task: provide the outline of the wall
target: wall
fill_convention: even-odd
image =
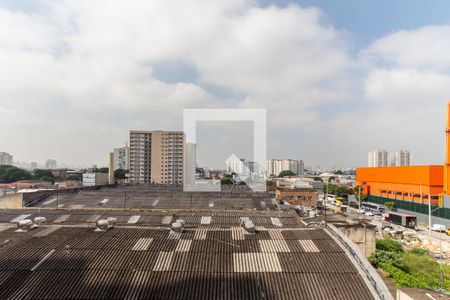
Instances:
[[[317,192],[312,189],[295,189],[281,188],[277,188],[276,193],[276,199],[283,199],[287,201],[292,205],[296,205],[311,206],[315,205],[318,200]]]
[[[333,224],[341,231],[351,240],[355,243],[363,254],[367,257],[371,255],[375,252],[376,244],[376,237],[375,226],[367,226],[363,224],[351,225],[345,225]]]
[[[404,200],[422,203],[428,203],[428,195],[432,195],[432,203],[436,205],[439,201],[437,196],[443,192],[443,166],[415,166],[393,167],[369,168],[357,168],[356,173],[357,180],[356,185],[364,185],[363,193],[382,197],[400,200]]]
[[[0,207],[1,209],[8,208],[22,208],[23,194],[11,194],[9,195],[0,197]]]

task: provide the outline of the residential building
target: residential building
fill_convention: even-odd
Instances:
[[[117,148],[114,148],[114,170],[120,169],[127,170],[129,169],[129,157],[130,147],[126,146]]]
[[[385,150],[377,150],[369,152],[368,157],[368,167],[375,167],[398,166],[410,166],[410,152],[407,150],[402,150],[394,152],[388,152]]]
[[[130,151],[129,170],[130,182],[135,183],[150,183],[151,181],[150,175],[151,169],[150,170],[151,162],[151,140],[152,136],[150,131],[130,131]]]
[[[395,165],[398,166],[410,166],[410,152],[407,150],[401,150],[396,152],[395,151],[394,157],[395,155]]]
[[[53,159],[47,159],[47,161],[45,163],[45,169],[56,169],[57,167],[57,161]]]
[[[183,180],[184,146],[185,142],[184,133],[180,131],[159,131],[130,131],[130,182],[137,183],[181,184]]]
[[[304,173],[304,163],[302,160],[284,159],[271,159],[267,161],[267,165],[266,169],[269,176],[278,176],[280,172],[285,171],[291,171],[296,175],[303,175]]]
[[[0,152],[0,165],[13,165],[13,156],[6,152]]]
[[[31,162],[30,165],[30,170],[33,171],[36,169],[37,169],[38,166],[36,162]]]
[[[82,179],[82,183],[84,187],[96,186],[107,185],[108,183],[109,178],[108,173],[84,173]]]
[[[368,157],[368,166],[371,167],[383,167],[388,165],[388,154],[386,150],[377,150],[369,152]]]
[[[226,171],[229,172],[235,173],[239,175],[249,175],[249,168],[248,168],[246,160],[243,158],[238,158],[234,155],[231,156],[231,157],[227,159],[226,164]]]

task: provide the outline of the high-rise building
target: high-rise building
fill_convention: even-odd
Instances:
[[[184,133],[180,131],[159,131],[130,131],[130,181],[134,183],[149,183],[172,184],[181,184],[183,180],[184,146],[185,142]]]
[[[387,166],[388,162],[388,155],[386,150],[377,150],[369,152],[368,157],[368,166],[371,167],[382,167]]]
[[[45,163],[45,168],[48,169],[56,169],[57,167],[57,161],[53,159],[47,159],[47,161]]]
[[[395,152],[395,160],[396,166],[409,166],[410,164],[410,152],[407,150],[402,150]]]
[[[303,175],[304,173],[304,163],[302,160],[284,159],[271,159],[267,161],[267,174],[270,176],[277,176],[283,171],[291,171],[296,175]]]
[[[126,146],[118,148],[114,148],[114,170],[120,169],[127,170],[129,169],[129,156],[130,148],[127,146]]]
[[[8,153],[4,152],[0,152],[0,165],[13,165],[13,156]]]
[[[394,152],[388,152],[385,150],[377,150],[369,152],[368,157],[368,166],[371,167],[399,166],[410,166],[410,152],[407,150],[402,150]]]
[[[247,164],[246,160],[243,158],[239,159],[234,155],[227,159],[226,164],[226,171],[229,172],[235,173],[242,176],[249,175],[250,171]]]
[[[31,161],[30,166],[31,171],[35,171],[33,170],[37,169],[38,166],[36,162],[32,162]]]

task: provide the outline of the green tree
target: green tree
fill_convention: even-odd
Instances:
[[[82,180],[82,178],[81,174],[73,174],[69,176],[66,178],[69,180]]]
[[[39,179],[45,181],[52,183],[51,184],[53,185],[55,181],[55,178],[54,177],[44,176]]]
[[[296,174],[293,172],[289,170],[283,170],[285,171],[281,171],[278,176],[279,177],[295,176]]]
[[[126,177],[126,173],[129,171],[122,169],[116,169],[114,172],[114,177],[118,179],[125,179]]]
[[[224,185],[231,185],[233,184],[233,180],[230,178],[225,178],[221,180],[221,184]]]
[[[54,178],[54,177],[51,171],[49,170],[39,169],[35,169],[33,173],[33,179],[41,180],[43,177],[47,177]]]
[[[7,166],[0,166],[0,182],[5,183],[10,183],[15,182],[21,180],[31,179],[31,175],[28,171],[18,168],[14,166],[6,165]]]
[[[100,173],[108,173],[109,172],[109,168],[107,167],[104,167],[97,169],[97,172]]]

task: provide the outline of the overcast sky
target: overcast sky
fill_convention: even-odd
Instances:
[[[48,157],[70,164],[106,164],[107,152],[126,143],[129,129],[182,129],[182,108],[266,108],[268,117],[268,156],[303,159],[307,165],[350,167],[367,165],[367,151],[382,148],[389,150],[410,149],[415,164],[439,164],[443,163],[445,106],[450,94],[450,1],[295,1],[248,1],[244,0],[126,1],[17,1],[0,0],[0,151],[11,152],[17,161],[36,161],[42,164]],[[224,124],[204,124],[199,142],[204,164],[218,166],[226,157],[226,153],[236,153],[240,140],[245,150],[239,156],[251,154],[252,142],[244,141],[253,128],[244,122],[241,128]]]

